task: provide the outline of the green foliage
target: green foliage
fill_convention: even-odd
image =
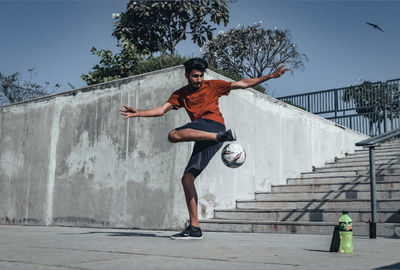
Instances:
[[[182,64],[189,59],[178,55],[172,55],[163,53],[159,56],[155,56],[150,54],[143,54],[139,53],[135,46],[127,39],[123,39],[116,45],[121,48],[120,52],[114,54],[109,50],[97,50],[96,48],[92,48],[91,52],[101,58],[99,63],[94,66],[92,71],[87,74],[84,74],[80,77],[89,85],[107,82],[114,80],[162,69],[175,66]]]
[[[137,74],[140,74],[153,71],[164,69],[170,67],[177,66],[183,64],[186,60],[187,62],[188,58],[180,56],[181,55],[174,55],[166,54],[164,53],[157,57],[151,56],[147,58],[142,60],[139,64],[136,71]]]
[[[202,48],[203,56],[211,65],[223,70],[246,77],[255,78],[275,72],[280,65],[284,64],[293,71],[304,68],[303,62],[307,60],[306,56],[297,52],[296,45],[291,41],[291,37],[288,30],[273,30],[261,28],[259,24],[246,27],[239,27],[220,34],[210,41]]]
[[[377,122],[384,112],[385,109],[390,117],[400,117],[400,91],[397,83],[391,84],[386,82],[374,83],[370,81],[364,81],[362,84],[354,86],[347,87],[344,92],[343,99],[344,102],[352,102],[356,105],[356,113],[363,114],[370,119],[371,123]]]
[[[139,62],[141,61],[143,56],[139,54],[135,46],[127,40],[123,38],[119,43],[118,41],[117,47],[121,48],[120,52],[114,55],[110,50],[100,50],[100,51],[93,47],[91,50],[91,53],[100,57],[101,57],[99,64],[96,64],[88,74],[84,74],[80,77],[89,85],[91,85],[110,81],[130,76],[135,74],[138,67]]]
[[[6,76],[0,73],[0,106],[12,103],[20,102],[47,95],[51,93],[46,88],[51,84],[47,81],[44,86],[32,82],[31,80],[34,69],[29,69],[30,75],[30,81],[22,81],[21,75],[18,72],[8,76]],[[55,84],[54,88],[60,88],[61,84]]]
[[[113,35],[119,39],[126,37],[141,51],[147,50],[152,53],[157,52],[169,52],[169,54],[174,54],[176,45],[182,40],[186,40],[186,34],[190,34],[193,42],[201,46],[208,40],[212,39],[212,32],[216,28],[212,28],[210,22],[219,25],[222,21],[226,27],[229,20],[229,14],[226,0],[202,0],[180,1],[135,1],[131,0],[127,5],[127,11],[122,13],[115,25]]]

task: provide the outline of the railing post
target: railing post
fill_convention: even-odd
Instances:
[[[376,204],[377,206],[376,199],[376,180],[375,169],[374,150],[374,146],[370,146],[369,149],[370,170],[370,184],[371,204],[371,218],[369,235],[371,239],[375,239],[376,237],[376,231],[377,215]]]
[[[384,108],[384,132],[385,134],[388,130],[387,127],[388,129],[388,125],[387,123],[388,119],[387,114],[387,110],[385,106]]]
[[[334,91],[334,108],[335,110],[334,114],[335,112],[335,117],[337,117],[338,109],[339,109],[338,106],[338,91],[336,88]]]

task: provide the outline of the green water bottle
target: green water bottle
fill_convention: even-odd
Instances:
[[[353,253],[353,247],[352,238],[353,234],[352,227],[352,220],[348,214],[348,212],[343,212],[343,213],[339,220],[339,233],[340,241],[339,252],[342,253]]]

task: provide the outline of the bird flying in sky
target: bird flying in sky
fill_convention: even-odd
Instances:
[[[377,25],[372,23],[366,22],[367,24],[383,32],[385,32]]]

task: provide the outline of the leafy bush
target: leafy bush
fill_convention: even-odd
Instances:
[[[138,64],[136,71],[136,74],[140,74],[150,72],[167,68],[175,66],[182,65],[186,60],[187,62],[188,58],[181,56],[177,54],[173,55],[163,53],[163,54],[160,55],[155,57],[153,56],[147,57],[146,59],[142,59]]]

